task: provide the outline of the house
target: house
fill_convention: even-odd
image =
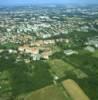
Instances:
[[[43,59],[49,59],[49,55],[46,53],[42,53],[41,56]]]
[[[78,54],[78,52],[70,49],[68,50],[64,50],[65,55],[69,56],[74,54]]]
[[[52,55],[52,51],[43,51],[45,52],[41,53],[41,57],[44,59],[49,59],[49,56]]]
[[[68,39],[66,39],[65,42],[68,43],[71,41]]]
[[[39,54],[39,49],[38,48],[34,48],[34,47],[30,49],[32,50],[31,54]]]
[[[40,60],[41,56],[40,54],[31,54],[31,59],[35,61],[38,60]]]
[[[2,49],[0,49],[0,53],[1,53],[5,50]]]
[[[16,54],[18,52],[16,50],[10,49],[8,51],[11,55],[11,53]]]
[[[40,53],[39,52],[39,49],[34,47],[24,46],[22,46],[18,48],[18,51],[25,53],[36,54]]]
[[[44,44],[43,40],[37,40],[39,41],[31,42],[30,46],[38,46],[38,47],[43,45]]]
[[[25,63],[30,63],[30,59],[24,59]]]
[[[88,46],[92,45],[96,48],[98,48],[98,39],[94,38],[95,39],[89,39],[88,42],[85,43],[85,45],[90,45]]]
[[[88,46],[84,48],[86,50],[90,52],[95,52],[95,48],[90,46]]]
[[[53,40],[44,40],[44,44],[46,45],[51,44],[55,44],[55,41]]]

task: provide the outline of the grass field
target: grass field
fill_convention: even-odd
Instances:
[[[97,50],[91,55],[94,57],[98,58],[98,50]]]
[[[31,100],[32,100],[33,97],[35,98],[33,100],[45,100],[42,98],[50,98],[48,99],[44,99],[47,100],[53,100],[51,99],[55,96],[56,100],[67,100],[62,97],[66,98],[62,92],[58,87],[51,85],[53,86],[50,86],[49,85],[53,83],[53,79],[54,79],[53,75],[55,75],[59,77],[60,81],[57,82],[59,82],[65,79],[69,79],[68,78],[75,80],[85,92],[91,99],[92,100],[98,100],[98,94],[97,96],[98,90],[98,77],[97,79],[98,71],[98,58],[91,55],[82,51],[81,54],[77,55],[74,55],[67,57],[62,53],[57,53],[47,61],[34,61],[31,63],[30,64],[26,64],[23,60],[17,63],[15,62],[17,55],[9,55],[9,54],[5,52],[1,54],[0,61],[0,99],[3,100],[13,100],[20,95],[24,95],[30,93],[30,95],[25,98],[31,96]],[[93,54],[96,56],[97,56],[97,54]],[[94,52],[97,53],[97,52],[98,51]],[[39,97],[36,96],[39,95]],[[4,98],[7,97],[7,99]],[[36,92],[31,92],[34,91]],[[41,99],[38,98],[40,97]],[[25,99],[28,100],[30,99]],[[49,87],[47,87],[48,85]]]
[[[50,60],[49,62],[51,69],[52,72],[56,74],[59,78],[65,77],[69,74],[72,75],[72,74],[76,76],[78,79],[79,77],[79,79],[88,77],[87,74],[82,71],[78,68],[76,68],[70,64],[66,62],[62,61],[64,60],[58,59],[53,59],[55,60]]]
[[[76,82],[70,79],[68,79],[62,82],[62,83],[65,89],[72,99],[73,100],[90,100],[86,94],[84,92],[78,85]]]
[[[63,61],[59,59],[53,59],[55,60],[50,60],[49,62],[52,72],[54,72],[59,78],[60,76],[60,78],[65,76],[65,71],[72,70],[73,70],[73,67],[67,63],[66,63]]]
[[[25,96],[24,97],[23,95],[24,99],[22,98],[22,96],[21,96],[16,99],[21,100],[23,99],[24,100],[72,100],[67,96],[65,96],[63,92],[60,88],[59,86],[58,86],[51,85],[46,87],[31,93],[29,95]]]
[[[92,100],[98,100],[98,94],[97,96],[98,90],[98,84],[97,86],[98,82],[98,59],[97,55],[98,53],[97,53],[98,51],[97,51],[92,54],[82,50],[79,50],[79,54],[77,55],[67,56],[67,57],[61,52],[55,53],[51,58],[51,62],[49,63],[54,62],[55,58],[56,59],[59,59],[63,61],[64,62],[63,64],[66,63],[67,63],[73,67],[74,71],[73,73],[73,70],[67,71],[65,72],[67,76],[64,78],[68,78],[66,79],[70,78],[76,81],[79,85],[85,92],[89,97]],[[58,64],[58,62],[55,62],[55,63],[53,66],[50,67],[53,67],[53,68],[50,68],[55,72],[57,72],[52,69],[54,69],[54,66],[57,67],[59,71],[62,69],[62,63]],[[56,64],[57,65],[55,66],[55,65]],[[81,75],[80,73],[81,71]]]

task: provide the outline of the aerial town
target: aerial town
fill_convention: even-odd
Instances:
[[[27,6],[5,7],[0,7],[0,100],[98,100],[98,84],[97,86],[98,80],[98,5],[79,6],[75,6],[55,5],[46,5],[48,6],[42,5],[38,6],[34,5],[32,6]],[[80,94],[71,91],[73,86]],[[81,99],[75,99],[80,97],[82,95]]]

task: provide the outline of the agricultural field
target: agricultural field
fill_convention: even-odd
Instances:
[[[63,81],[62,83],[63,84],[64,88],[72,99],[72,100],[90,100],[89,98],[84,92],[78,85],[74,80],[68,79]],[[77,91],[75,92],[75,91]],[[77,92],[77,93],[76,93]],[[81,98],[80,98],[81,97]]]
[[[98,71],[97,69],[98,61],[97,57],[92,56],[92,54],[88,53],[89,52],[79,50],[79,54],[77,55],[67,56],[65,55],[61,52],[56,53],[48,60],[47,61],[43,60],[37,61],[33,61],[28,64],[25,63],[22,57],[21,60],[22,61],[16,62],[17,54],[10,54],[6,52],[0,53],[1,57],[0,55],[0,99],[4,100],[9,99],[14,99],[18,97],[19,96],[27,94],[32,92],[32,90],[34,94],[32,94],[36,99],[36,91],[39,91],[45,87],[49,86],[52,84],[53,84],[54,79],[54,75],[58,77],[58,81],[59,83],[66,79],[70,79],[68,78],[75,80],[83,90],[91,99],[94,98],[94,100],[97,100],[97,95],[98,89],[97,84],[98,80],[97,77]],[[44,90],[47,91],[45,95],[49,94],[47,92],[51,91],[55,92],[56,90],[61,91],[60,93],[62,94],[62,90],[58,90],[56,87],[51,86],[53,87],[49,89]],[[53,93],[55,97],[56,96],[60,94],[59,93],[57,91],[57,94]],[[52,100],[51,98],[48,100]],[[40,92],[37,93],[40,94]],[[63,96],[60,97],[63,98]],[[59,99],[62,100],[64,99]],[[57,89],[53,89],[55,88]],[[44,93],[43,91],[42,93]],[[57,98],[56,100],[58,100]]]
[[[70,64],[60,59],[55,59],[53,60],[49,60],[49,62],[51,69],[52,74],[53,73],[60,78],[67,77],[68,74],[72,75],[72,74],[76,76],[76,77],[80,79],[85,78],[89,77],[88,76],[87,74],[82,71],[82,70],[78,68],[73,68],[75,67]]]
[[[22,98],[23,100],[71,100],[71,98],[67,94],[66,95],[64,94],[64,90],[60,86],[56,86],[56,85],[50,85],[50,86],[47,86],[43,88],[28,94],[30,94],[22,97],[22,96],[20,96],[16,99],[21,100]],[[24,99],[23,99],[24,98]]]
[[[94,55],[92,54],[97,55],[94,53],[90,53],[86,51],[82,50],[79,50],[79,54],[77,55],[66,56],[64,53],[60,52],[56,53],[51,57],[51,62],[49,63],[53,66],[51,68],[56,74],[57,75],[61,75],[62,72],[64,77],[64,72],[65,74],[65,79],[69,79],[68,78],[75,80],[79,85],[91,99],[91,100],[95,99],[93,100],[97,100],[98,96],[97,97],[98,89],[98,85],[97,87],[98,81],[98,58],[91,55]],[[65,69],[66,63],[68,67],[66,67]],[[55,61],[56,60],[53,59],[60,59]],[[71,68],[71,70],[67,70],[69,69]],[[62,80],[64,79],[63,77]]]

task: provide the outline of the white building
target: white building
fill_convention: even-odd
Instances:
[[[78,54],[78,52],[70,49],[68,50],[64,50],[65,55],[69,56],[74,54]]]
[[[37,61],[35,60],[40,60],[41,56],[40,54],[33,54],[31,55],[32,59],[32,60]]]
[[[95,48],[90,46],[88,46],[84,48],[86,50],[90,52],[95,52]]]

